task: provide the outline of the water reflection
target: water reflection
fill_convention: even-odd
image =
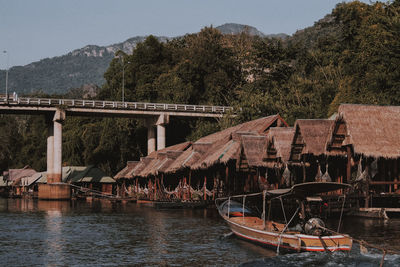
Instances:
[[[64,262],[63,255],[63,248],[62,225],[62,215],[61,210],[64,206],[59,202],[55,202],[49,205],[50,202],[45,204],[41,203],[37,206],[41,208],[47,208],[45,219],[46,221],[46,247],[45,264],[48,266],[56,266],[58,262]],[[60,204],[53,204],[58,203]]]
[[[323,253],[297,254],[276,256],[275,251],[262,248],[234,237],[222,237],[231,231],[214,209],[186,210],[156,210],[152,208],[131,203],[125,204],[95,200],[90,202],[78,201],[43,201],[20,199],[0,199],[0,238],[0,261],[3,266],[22,266],[33,265],[62,266],[137,265],[158,266],[163,265],[182,266],[229,266],[243,264],[247,266],[289,266],[297,265],[320,266],[351,265],[358,262],[363,266],[375,265],[381,255],[370,251],[367,255],[360,254],[356,244],[351,254],[333,254],[329,256]],[[386,221],[346,218],[343,222],[342,231],[360,239],[376,244],[383,244],[400,249],[400,219]],[[388,263],[400,264],[398,256],[388,256]],[[337,221],[331,221],[333,228],[337,227]]]

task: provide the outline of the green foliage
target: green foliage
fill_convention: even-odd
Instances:
[[[126,101],[143,101],[169,103],[224,105],[233,106],[237,112],[236,118],[225,117],[218,121],[207,119],[172,119],[167,128],[167,146],[188,140],[196,140],[203,136],[242,122],[278,113],[292,126],[298,118],[325,118],[336,112],[340,103],[357,103],[391,105],[400,105],[400,5],[397,1],[367,4],[356,1],[338,4],[335,9],[312,27],[299,31],[289,38],[279,39],[249,35],[245,32],[233,35],[224,35],[212,27],[206,27],[200,32],[165,42],[150,36],[136,46],[131,55],[119,51],[104,74],[105,83],[96,98],[108,100],[121,100],[123,87]],[[63,157],[65,164],[72,165],[96,164],[111,175],[121,169],[128,160],[137,160],[146,153],[146,129],[143,121],[130,119],[67,118],[63,130]],[[0,160],[0,170],[10,167],[22,167],[28,164],[39,170],[45,169],[46,138],[46,124],[43,118],[26,116],[2,117],[0,122]],[[88,86],[87,89],[76,89],[61,97],[89,97],[98,88]],[[51,71],[52,63],[48,61],[48,80],[58,83]]]

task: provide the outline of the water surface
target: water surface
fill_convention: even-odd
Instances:
[[[373,251],[361,255],[357,246],[352,253],[306,253],[275,256],[275,252],[226,235],[230,230],[214,209],[186,210],[158,210],[145,206],[132,203],[124,204],[105,201],[81,202],[66,202],[13,199],[0,199],[0,261],[2,266],[239,266],[372,266],[380,263],[381,255]],[[383,221],[359,219],[346,219],[343,226],[344,232],[351,232],[356,237],[372,243],[388,245],[400,250],[400,220]],[[400,258],[396,255],[386,256],[387,266],[400,265]]]

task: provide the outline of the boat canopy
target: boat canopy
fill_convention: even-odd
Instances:
[[[271,190],[267,191],[267,196],[272,197],[278,197],[283,195],[296,197],[303,198],[316,195],[316,194],[329,192],[338,190],[351,188],[351,186],[347,184],[332,182],[309,182],[307,183],[303,183],[294,185],[290,188],[282,189]]]

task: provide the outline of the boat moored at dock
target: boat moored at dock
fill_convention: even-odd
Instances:
[[[281,189],[246,195],[233,196],[226,198],[217,200],[216,204],[219,212],[222,217],[228,224],[233,233],[238,237],[262,246],[276,248],[278,253],[281,249],[288,252],[319,251],[351,251],[353,240],[349,235],[339,233],[339,226],[337,231],[333,231],[325,227],[324,222],[319,218],[305,216],[306,211],[304,203],[307,197],[320,193],[349,188],[349,185],[336,183],[322,182],[310,182],[296,185],[288,189]],[[299,205],[289,221],[285,215],[285,223],[280,223],[270,219],[271,209],[271,200],[280,200],[284,212],[283,198],[288,198],[292,199]],[[256,196],[263,195],[263,210],[261,218],[254,215],[251,211],[245,204],[246,197]],[[242,198],[242,204],[232,199]],[[266,210],[266,200],[269,204],[269,208]],[[293,226],[297,218],[298,223]],[[268,211],[268,217],[265,216]]]

